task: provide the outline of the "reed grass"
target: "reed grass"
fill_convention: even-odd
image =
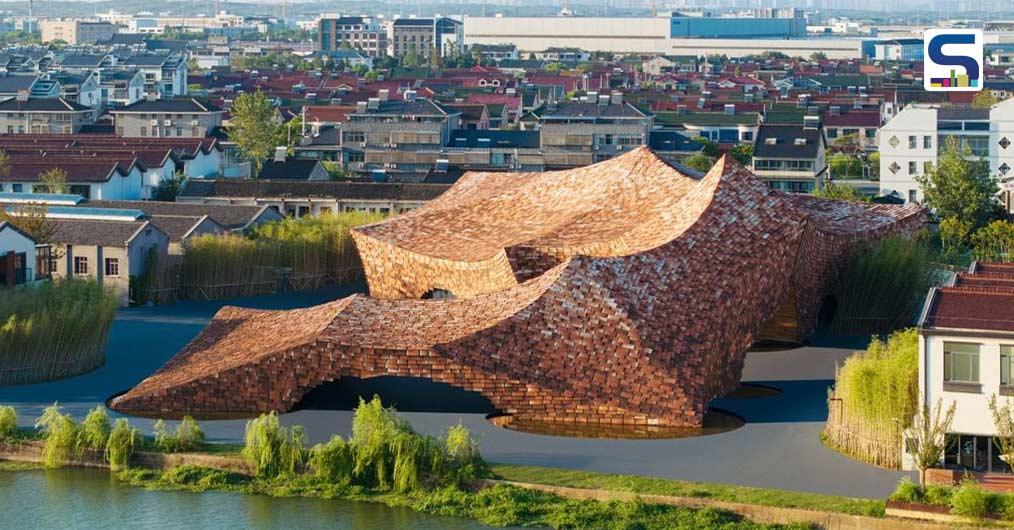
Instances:
[[[0,385],[26,384],[52,380],[88,372],[102,365],[108,331],[118,304],[116,296],[93,280],[70,279],[61,280],[4,291],[0,297]]]
[[[247,235],[231,234],[220,235],[206,234],[192,238],[186,243],[181,261],[159,263],[154,285],[147,288],[157,302],[171,302],[178,298],[205,300],[264,295],[286,290],[311,290],[330,283],[339,283],[361,276],[361,264],[350,234],[351,227],[382,220],[383,215],[358,212],[324,214],[297,219],[289,218],[255,227]]]
[[[849,357],[837,372],[835,386],[829,401],[829,416],[824,435],[825,443],[838,450],[865,462],[889,468],[900,468],[902,432],[911,426],[918,398],[918,334],[915,327],[891,334],[886,341],[874,337],[866,350]]]
[[[914,321],[917,308],[933,284],[932,253],[925,241],[893,236],[857,247],[851,256],[839,280],[838,304],[832,327],[836,333],[851,334],[865,333],[876,334],[886,334],[909,325]]]

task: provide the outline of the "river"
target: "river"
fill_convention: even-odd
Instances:
[[[54,470],[0,471],[0,529],[73,530],[133,529],[146,530],[216,530],[249,529],[351,530],[356,529],[475,530],[489,527],[467,519],[431,516],[403,508],[390,508],[382,504],[305,498],[282,498],[219,492],[194,493],[173,491],[153,491],[117,484],[108,471],[72,468]]]

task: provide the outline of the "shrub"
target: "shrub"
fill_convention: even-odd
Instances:
[[[305,450],[305,435],[301,426],[288,428],[281,426],[277,413],[273,411],[248,422],[246,427],[244,448],[241,455],[254,466],[257,477],[272,478],[284,473],[295,473],[302,463]]]
[[[1007,521],[1014,521],[1014,495],[1007,494],[1005,495],[1000,495],[995,510],[1000,517]]]
[[[350,480],[354,466],[354,459],[353,448],[338,435],[334,435],[327,443],[315,445],[310,451],[308,462],[309,469],[315,478],[322,481],[332,483],[346,482]]]
[[[908,477],[904,477],[898,484],[896,488],[889,498],[890,501],[906,503],[921,503],[924,499],[924,495],[922,490],[919,485],[915,483]]]
[[[77,444],[79,451],[86,449],[101,451],[106,447],[111,428],[108,415],[102,406],[97,406],[88,413],[78,429],[78,439]]]
[[[106,447],[105,456],[110,465],[110,468],[115,471],[127,468],[131,457],[134,453],[136,448],[140,442],[140,435],[137,429],[130,426],[128,420],[121,418],[116,421],[110,433]]]
[[[925,487],[924,498],[924,502],[931,505],[938,506],[950,506],[953,489],[949,487],[940,485],[929,485]]]
[[[43,463],[46,468],[58,468],[68,463],[72,458],[77,441],[77,425],[69,414],[62,414],[59,405],[55,403],[45,409],[36,423],[36,428],[40,430],[44,438]]]
[[[96,281],[75,279],[54,281],[22,289],[8,290],[0,298],[0,371],[0,384],[26,384],[76,375],[93,369],[102,364],[107,334],[118,304],[116,297]]]
[[[987,492],[977,483],[972,480],[965,480],[961,484],[953,493],[951,500],[951,513],[977,520],[986,516],[990,511],[994,503],[992,495]]]
[[[154,437],[154,444],[157,449],[164,452],[183,452],[200,450],[204,445],[205,435],[196,420],[189,416],[185,416],[172,434],[163,420],[156,421],[153,427]]]
[[[975,259],[982,261],[1000,261],[1007,262],[1014,261],[1014,223],[1009,221],[997,220],[975,232],[972,238]]]
[[[12,440],[18,436],[19,430],[17,420],[17,413],[13,406],[0,406],[0,441]]]
[[[481,458],[478,447],[478,443],[471,435],[470,431],[460,423],[449,428],[444,440],[445,449],[448,460],[449,474],[447,478],[452,484],[461,485],[466,482],[488,475],[488,469],[485,463]]]
[[[176,466],[164,472],[161,477],[164,482],[176,486],[189,486],[198,489],[216,489],[235,484],[242,480],[233,473],[217,469],[186,464],[184,465]]]

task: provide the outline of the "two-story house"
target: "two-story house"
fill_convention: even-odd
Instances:
[[[214,128],[221,126],[224,111],[218,107],[192,98],[174,98],[172,99],[147,99],[110,111],[114,118],[116,134],[123,137],[178,137],[203,138]]]
[[[1010,403],[1014,394],[1014,271],[1014,264],[995,264],[973,263],[968,272],[958,273],[947,286],[931,289],[919,321],[919,396],[932,410],[939,404],[945,410],[954,405],[955,413],[947,435],[947,445],[942,464],[952,475],[945,480],[959,479],[964,471],[977,472],[1011,473],[1011,466],[1002,460],[993,437],[998,434],[989,406],[990,399],[996,397],[999,406]],[[912,461],[905,461],[905,467],[914,467]]]
[[[638,146],[647,144],[653,124],[653,117],[624,101],[622,94],[601,95],[591,92],[583,100],[558,104],[548,103],[539,120],[538,127],[541,134],[541,145],[547,169],[583,166],[609,159]]]
[[[754,148],[752,163],[753,172],[773,189],[796,193],[810,193],[823,186],[823,178],[826,172],[825,156],[826,140],[819,121],[807,119],[807,123],[803,125],[779,124],[765,124],[760,126]]]
[[[93,109],[72,101],[61,98],[32,98],[23,93],[16,97],[0,102],[0,133],[13,134],[74,134],[79,132],[82,126],[95,122]]]

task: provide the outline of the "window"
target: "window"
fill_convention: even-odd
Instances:
[[[913,203],[917,202],[917,190],[911,189],[908,192],[908,201],[909,203]]]
[[[13,185],[12,183],[12,192],[17,193],[21,193],[23,189],[23,185],[18,183],[14,183]]]
[[[909,161],[908,166],[908,174],[911,175],[916,175],[917,173],[917,162],[913,161]]]
[[[147,135],[147,127],[145,126],[141,126],[140,129],[140,136],[142,137],[146,137]]]
[[[944,381],[960,383],[979,383],[979,345],[968,343],[944,342]]]
[[[923,136],[923,148],[926,149],[931,149],[932,147],[932,136]]]
[[[76,256],[74,259],[74,273],[77,275],[88,275],[88,257]]]
[[[913,135],[909,135],[909,148],[912,149],[916,149],[918,145],[917,142],[917,136]]]
[[[746,142],[749,141],[753,141],[753,132],[751,131],[743,131],[741,137],[742,141]]]
[[[119,262],[118,258],[105,258],[105,275],[107,276],[114,277],[119,276]]]

